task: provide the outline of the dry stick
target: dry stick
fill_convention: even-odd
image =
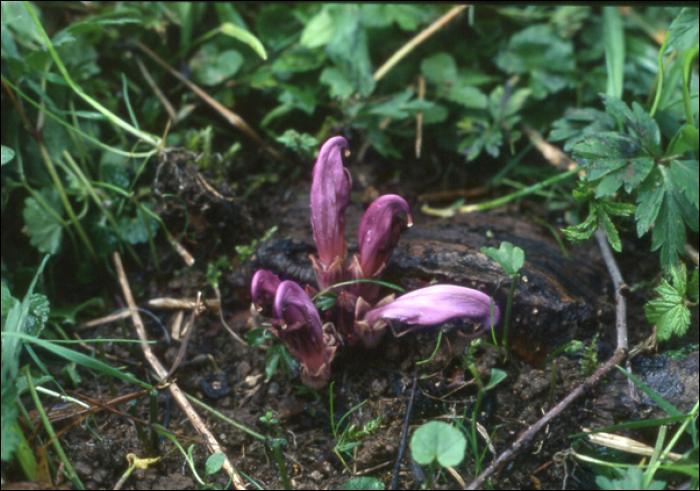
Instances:
[[[171,73],[171,74],[177,78],[199,97],[204,100],[207,104],[213,108],[233,126],[237,128],[244,133],[263,149],[269,153],[276,159],[289,164],[289,161],[266,143],[255,132],[242,118],[228,109],[208,95],[208,94],[173,68],[166,62],[156,55],[153,51],[137,40],[132,40],[141,50]]]
[[[468,7],[468,5],[461,5],[453,8],[430,26],[411,40],[398,51],[377,70],[373,76],[374,80],[378,82],[382,78],[397,64],[415,48],[440,29]]]
[[[407,409],[405,424],[400,443],[399,450],[390,486],[392,490],[396,490],[398,485],[400,467],[406,447],[407,437],[411,416],[418,378],[417,375],[418,368],[417,365],[414,369],[413,385],[411,395]]]
[[[465,489],[476,490],[503,465],[515,457],[534,437],[537,433],[548,425],[564,411],[580,396],[596,385],[615,367],[627,359],[627,344],[626,301],[622,293],[626,287],[624,283],[607,241],[605,233],[599,228],[596,234],[603,257],[616,289],[616,315],[617,347],[613,356],[590,377],[551,410],[536,423],[518,437],[511,447],[500,455],[492,464],[473,480]]]
[[[172,121],[176,124],[177,122],[177,114],[172,105],[157,85],[138,55],[133,57],[139,69],[149,85],[156,95],[165,109]]]
[[[620,270],[616,262],[605,232],[600,226],[596,231],[595,236],[610,275],[613,281],[615,292],[617,340],[617,349],[623,349],[628,352],[627,309],[626,294],[630,291],[623,279]],[[637,401],[636,389],[634,384],[630,378],[628,378],[628,385],[631,401]],[[628,357],[626,361],[626,368],[629,373],[632,373],[631,361]]]
[[[137,309],[122,263],[120,255],[115,252],[114,257],[115,266],[123,293],[132,314],[132,320],[141,344],[145,357],[161,380],[165,380],[168,372],[161,364],[152,351],[147,339],[144,326]],[[203,436],[211,453],[223,453],[222,449],[215,438],[208,429],[200,417],[194,410],[176,383],[171,383],[168,387],[172,395],[197,431]],[[224,453],[224,461],[223,468],[229,474],[236,489],[242,490],[246,489],[244,483],[226,455]]]
[[[696,249],[691,245],[687,243],[686,242],[685,249],[686,255],[694,262],[696,266],[700,266],[700,255],[697,249]]]

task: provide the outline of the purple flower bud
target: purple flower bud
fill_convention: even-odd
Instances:
[[[398,241],[400,233],[408,227],[412,227],[412,219],[409,206],[405,200],[398,195],[382,195],[372,203],[365,213],[358,230],[358,242],[360,253],[360,263],[366,278],[372,278],[376,272],[383,268],[390,257]],[[407,223],[398,217],[401,212],[405,213],[408,219]]]
[[[313,171],[313,181],[311,189],[311,219],[314,238],[317,246],[319,259],[318,264],[314,264],[320,289],[332,285],[319,276],[325,274],[340,257],[341,267],[345,256],[345,210],[349,202],[352,180],[350,174],[343,166],[341,151],[348,149],[348,144],[344,137],[338,136],[332,138],[325,142],[321,149]]]
[[[350,275],[354,278],[377,279],[384,269],[399,239],[400,233],[413,224],[409,206],[404,199],[396,195],[384,195],[375,200],[366,211],[359,227],[358,234],[358,243],[360,251],[358,269],[356,257],[349,269]],[[367,283],[359,283],[351,288],[354,293],[371,303],[376,302],[380,286]],[[407,217],[407,222],[400,217],[400,213],[405,213]]]
[[[272,315],[274,299],[278,288],[281,282],[280,278],[272,272],[265,270],[258,270],[254,275],[252,279],[251,292],[253,302],[260,313],[269,318]]]
[[[387,305],[367,312],[362,321],[366,330],[381,330],[386,327],[386,321],[396,320],[409,325],[418,326],[427,326],[438,325],[454,319],[464,318],[480,322],[484,327],[478,334],[493,327],[500,320],[500,311],[497,305],[493,304],[493,326],[491,322],[491,297],[479,291],[463,287],[451,285],[435,285],[413,291],[402,296]]]
[[[302,368],[301,377],[304,384],[312,388],[321,388],[326,384],[330,376],[330,364],[335,354],[336,346],[328,346],[325,340],[321,320],[318,311],[308,295],[299,285],[292,281],[284,281],[279,285],[274,303],[274,315],[285,322],[276,332],[277,336],[283,341],[291,354],[299,360]]]

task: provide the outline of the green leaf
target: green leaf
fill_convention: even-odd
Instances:
[[[2,330],[4,330],[5,321],[9,313],[10,309],[20,302],[12,296],[6,283],[2,280],[1,287],[1,310],[2,326]]]
[[[207,460],[205,467],[205,478],[219,471],[223,466],[225,460],[225,456],[223,453],[219,452],[210,456]]]
[[[301,155],[310,155],[317,146],[318,142],[314,137],[306,133],[300,134],[295,130],[289,129],[281,136],[275,140],[285,145],[285,147]]]
[[[266,365],[265,369],[266,379],[270,380],[274,374],[278,366],[281,355],[277,347],[282,345],[274,345],[268,350],[267,354]]]
[[[55,254],[59,249],[61,242],[63,228],[60,222],[54,214],[63,217],[64,209],[61,205],[58,190],[55,188],[45,188],[37,193],[39,197],[48,208],[54,212],[53,214],[32,197],[26,199],[23,214],[26,230],[30,238],[30,243],[43,253]]]
[[[597,208],[591,205],[589,207],[589,215],[585,221],[577,225],[568,227],[562,231],[570,241],[576,243],[585,241],[591,238],[594,234],[598,225]]]
[[[659,169],[663,177],[662,182],[664,189],[664,197],[655,224],[652,240],[652,252],[661,248],[661,264],[667,270],[677,263],[679,253],[683,254],[686,238],[686,223],[693,231],[698,231],[698,211],[676,185],[669,169],[663,167]]]
[[[659,127],[655,120],[635,101],[632,103],[633,113],[633,119],[628,122],[629,127],[641,140],[650,155],[658,158],[661,154],[661,135]]]
[[[699,164],[697,160],[691,160],[679,161],[673,160],[671,163],[671,170],[677,186],[683,190],[688,200],[698,208],[700,207],[699,200]]]
[[[361,477],[352,479],[339,488],[340,490],[359,491],[380,491],[385,489],[384,484],[380,481],[375,478],[369,477]]]
[[[244,58],[238,51],[231,49],[219,52],[215,43],[211,42],[203,45],[190,60],[189,65],[193,71],[198,82],[210,86],[217,85],[221,83],[235,75],[243,64]]]
[[[615,130],[615,121],[609,114],[594,108],[573,108],[567,110],[564,118],[559,119],[552,124],[553,129],[549,136],[549,141],[557,141],[566,140],[563,149],[568,153],[575,144],[599,133]]]
[[[443,467],[455,467],[461,463],[464,457],[466,446],[466,440],[461,431],[442,421],[432,421],[418,428],[414,433],[411,440],[410,446],[413,459],[418,463],[422,465],[429,465],[436,461]]]
[[[480,251],[486,254],[500,264],[509,276],[517,275],[524,264],[525,255],[523,250],[518,247],[514,247],[510,242],[501,242],[499,249],[492,247],[482,247]]]
[[[672,23],[669,29],[668,49],[674,49],[680,51],[684,51],[698,42],[699,30],[699,23],[698,8],[685,7]]]
[[[7,461],[11,459],[20,440],[18,436],[11,429],[16,422],[18,411],[16,404],[17,392],[15,384],[19,371],[19,360],[21,348],[20,336],[24,336],[27,326],[27,320],[30,314],[34,288],[49,258],[46,256],[34,277],[22,302],[14,300],[3,282],[2,297],[3,315],[7,306],[12,305],[7,311],[7,316],[3,325],[2,335],[2,366],[0,370],[1,389],[0,394],[0,436],[2,443],[0,450],[0,460]]]
[[[266,340],[275,339],[275,336],[266,329],[261,327],[261,328],[252,329],[244,335],[247,343],[252,347],[257,347],[268,341]]]
[[[596,483],[601,490],[627,490],[631,491],[644,489],[649,490],[664,490],[667,482],[661,481],[652,481],[647,488],[644,477],[643,470],[633,467],[620,471],[624,473],[621,478],[612,480],[602,475],[596,476]]]
[[[445,52],[438,52],[429,57],[424,59],[421,63],[421,72],[428,82],[441,86],[445,84],[453,84],[458,78],[457,66],[453,56]]]
[[[603,207],[603,206],[596,202],[592,202],[592,206],[596,208],[596,212],[598,219],[598,224],[605,232],[608,238],[609,243],[614,250],[621,253],[622,247],[618,232],[608,214]]]
[[[38,337],[41,332],[44,328],[49,316],[50,310],[50,304],[47,297],[41,294],[33,294],[30,298],[30,303],[25,330],[26,334],[31,336]]]
[[[366,4],[361,6],[360,13],[362,22],[365,26],[378,28],[390,26],[393,23],[397,23],[402,30],[409,31],[414,31],[422,23],[427,21],[430,17],[431,9],[426,8],[427,5],[376,4],[375,4]]]
[[[682,155],[687,152],[692,151],[698,152],[699,140],[699,131],[691,124],[685,123],[678,131],[669,144],[665,155],[668,157],[676,155]]]
[[[152,236],[155,236],[158,228],[158,223],[156,219],[149,215],[145,215],[138,209],[134,218],[125,217],[121,217],[118,222],[119,228],[119,232],[123,240],[128,243],[133,245],[147,242],[149,239],[149,228]],[[146,208],[150,208],[150,204],[147,203],[143,205]]]
[[[657,218],[664,196],[665,190],[663,182],[663,176],[659,168],[655,168],[649,175],[639,188],[639,192],[636,200],[638,204],[635,217],[638,237],[642,237],[650,228]]]
[[[451,101],[459,104],[466,108],[477,109],[485,109],[488,105],[488,98],[481,90],[475,87],[465,84],[458,80],[455,84],[450,87],[446,95],[446,98]]]
[[[333,4],[331,8],[333,20],[333,36],[326,46],[326,50],[331,60],[361,96],[367,97],[373,93],[376,85],[373,76],[367,34],[359,19],[359,6],[354,4]]]
[[[2,147],[1,145],[1,151],[0,166],[3,166],[9,162],[14,158],[15,154],[14,150],[3,145]]]
[[[651,301],[645,305],[645,313],[648,321],[657,326],[658,340],[663,341],[668,340],[673,333],[680,336],[685,334],[690,324],[690,311],[685,304],[686,278],[686,269],[682,263],[678,268],[672,268],[673,287],[666,279],[661,279],[661,285],[655,290],[661,297]]]
[[[321,83],[330,87],[329,93],[330,97],[346,97],[352,95],[354,87],[342,73],[341,71],[334,67],[326,67],[322,72],[319,80]]]
[[[272,70],[275,74],[288,73],[300,73],[315,70],[322,66],[326,58],[325,54],[320,50],[311,50],[302,46],[298,46],[289,50],[285,51],[284,56],[280,56],[272,65]]]
[[[687,291],[688,296],[692,302],[696,303],[698,302],[699,292],[698,268],[696,267],[693,273],[691,280],[688,284]]]
[[[603,178],[596,191],[596,197],[611,195],[624,185],[625,190],[629,193],[643,182],[654,166],[654,159],[641,153],[641,148],[633,138],[617,132],[605,132],[578,144],[574,146],[574,157],[582,166],[587,167],[586,171],[588,180],[591,181]]]
[[[606,62],[607,74],[607,94],[620,98],[623,91],[625,55],[626,49],[623,23],[617,6],[605,6],[603,9],[603,38]]]
[[[321,11],[312,18],[307,24],[302,33],[300,41],[300,45],[311,49],[327,45],[333,38],[336,28],[334,20],[330,14],[327,7],[324,6]]]
[[[248,31],[232,23],[227,22],[220,25],[221,32],[226,35],[233,37],[246,44],[254,50],[263,60],[267,59],[266,49],[258,38]]]
[[[491,374],[489,381],[485,386],[485,390],[490,390],[498,385],[507,378],[507,373],[504,371],[499,369],[493,368]]]

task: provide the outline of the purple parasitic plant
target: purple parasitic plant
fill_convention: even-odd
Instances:
[[[338,295],[333,308],[323,314],[329,322],[324,325],[317,309],[310,297],[315,290],[307,284],[307,291],[293,281],[282,281],[272,272],[261,270],[254,274],[251,290],[253,301],[259,312],[271,318],[273,332],[300,362],[302,383],[316,390],[326,385],[330,376],[330,365],[339,344],[354,345],[359,338],[368,347],[375,347],[392,321],[409,325],[403,332],[408,332],[422,326],[436,326],[455,319],[468,319],[480,322],[483,326],[473,337],[491,328],[500,320],[500,310],[489,296],[477,290],[451,285],[436,285],[413,291],[395,299],[394,294],[379,300],[379,285],[361,281],[350,286],[333,288]],[[348,142],[339,135],[324,142],[314,168],[311,192],[311,219],[314,239],[317,246],[318,258],[310,254],[319,289],[324,290],[347,279],[379,279],[387,264],[402,232],[413,224],[408,203],[398,195],[383,195],[370,205],[361,222],[358,233],[359,254],[346,267],[345,210],[349,202],[352,178],[342,163],[342,152],[348,149]],[[338,339],[336,329],[343,339]]]

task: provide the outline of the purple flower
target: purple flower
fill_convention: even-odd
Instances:
[[[409,206],[404,199],[396,195],[384,195],[375,200],[366,211],[360,224],[358,232],[359,260],[356,255],[349,269],[353,278],[377,279],[385,268],[399,239],[400,233],[412,225],[412,219]],[[358,283],[352,287],[352,292],[371,303],[376,302],[379,291],[379,285],[367,283]],[[400,217],[400,213],[405,213],[407,217],[407,222]]]
[[[274,302],[274,315],[285,322],[275,333],[285,344],[290,353],[299,360],[302,368],[301,375],[302,382],[309,387],[317,389],[324,387],[330,376],[330,364],[335,354],[336,346],[324,333],[319,313],[310,298],[300,286],[292,281],[284,281],[279,285]]]
[[[311,219],[314,239],[316,243],[319,256],[318,260],[312,257],[313,265],[320,288],[323,289],[343,279],[343,265],[346,249],[344,233],[345,229],[345,210],[348,204],[352,182],[349,172],[343,167],[341,152],[348,149],[348,144],[344,137],[338,136],[332,138],[325,142],[321,149],[313,171],[313,181],[311,189]]]
[[[254,275],[252,279],[251,292],[253,302],[260,313],[269,318],[272,314],[275,295],[281,282],[280,278],[272,272],[265,270],[258,270]]]
[[[500,311],[497,305],[493,303],[493,325],[491,321],[491,297],[479,291],[463,287],[451,285],[435,285],[413,291],[404,295],[384,306],[370,310],[358,324],[358,331],[373,332],[386,330],[387,321],[395,320],[413,326],[427,326],[438,325],[454,319],[465,318],[480,322],[484,327],[473,335],[481,334],[485,330],[492,328],[500,320]]]

